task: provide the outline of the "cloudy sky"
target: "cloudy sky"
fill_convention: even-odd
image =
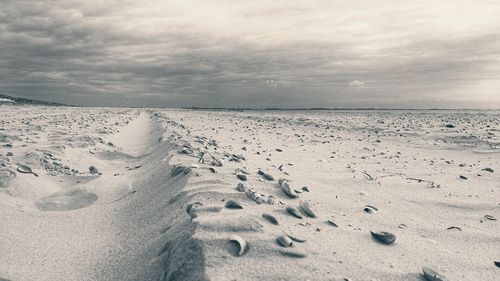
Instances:
[[[85,0],[45,1],[0,0],[0,93],[17,96],[82,105],[145,106],[264,107],[376,107],[399,108],[500,108],[500,1],[421,0],[313,1],[268,0],[262,1],[231,0],[209,1],[137,1]]]

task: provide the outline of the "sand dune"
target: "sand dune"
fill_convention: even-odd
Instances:
[[[451,280],[498,280],[500,269],[494,262],[500,260],[500,175],[500,116],[499,112],[297,111],[210,111],[143,109],[68,108],[2,106],[0,121],[0,222],[0,280],[417,280],[426,280],[421,267],[426,266]]]

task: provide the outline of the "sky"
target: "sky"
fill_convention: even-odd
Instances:
[[[195,107],[297,108],[318,107],[439,108],[500,108],[500,1],[422,0],[417,1],[389,0],[346,1],[282,0],[265,1],[229,0],[178,1],[50,0],[0,0],[0,94],[80,105],[97,106]]]

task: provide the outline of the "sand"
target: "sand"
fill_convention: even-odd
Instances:
[[[500,192],[500,113],[495,111],[215,111],[168,109],[132,109],[0,106],[0,280],[424,280],[421,267],[426,266],[451,280],[498,280],[500,268],[493,263],[500,260],[500,221]],[[369,232],[391,232],[397,239],[387,246]],[[295,207],[301,220],[287,212],[287,207]]]

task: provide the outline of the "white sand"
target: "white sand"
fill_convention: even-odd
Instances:
[[[21,280],[344,280],[424,280],[420,273],[424,264],[452,280],[498,280],[500,269],[493,263],[500,260],[500,221],[487,219],[485,214],[500,219],[500,114],[496,112],[301,112],[256,112],[27,107],[1,106],[0,113],[0,180],[0,279]],[[248,172],[246,184],[266,197],[273,195],[280,204],[258,204],[236,189],[242,169]],[[286,206],[299,206],[300,200],[307,200],[317,214],[316,218],[297,219],[286,212]],[[275,240],[284,231],[308,240],[286,249]],[[287,178],[291,187],[299,191],[305,186],[310,191],[300,193],[297,199],[288,198],[279,187],[278,178]],[[397,235],[395,243],[385,246],[372,238],[370,231],[386,231]],[[247,241],[249,248],[240,257],[235,243],[228,241],[235,234]],[[173,178],[171,171],[177,163],[192,169]],[[244,209],[230,209],[223,207],[229,198],[238,201]],[[274,215],[280,224],[275,226],[262,217],[263,212]],[[17,172],[17,167],[24,163],[38,175]],[[275,177],[272,182],[257,173],[260,168]],[[192,209],[193,220],[185,210],[189,203],[202,203]],[[282,254],[284,250],[304,254],[306,257],[292,257]],[[369,214],[363,210],[368,204],[379,210]],[[200,152],[206,152],[204,163],[198,163]],[[100,173],[91,174],[88,169],[92,164]],[[338,227],[328,224],[328,219],[334,221]],[[222,159],[223,166],[212,165]]]

